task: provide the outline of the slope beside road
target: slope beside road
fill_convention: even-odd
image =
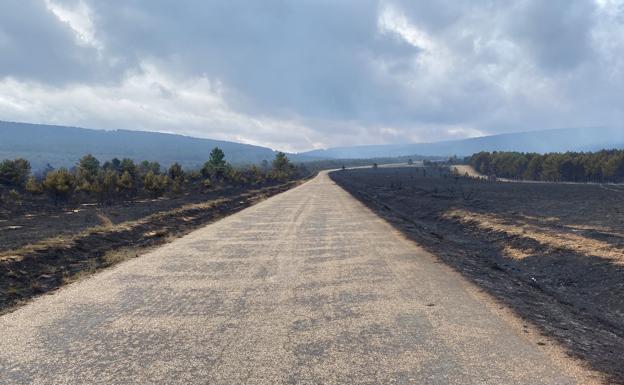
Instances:
[[[404,237],[336,185],[323,173],[313,180],[192,233],[146,255],[121,264],[34,301],[12,313],[0,317],[0,384],[111,384],[115,383],[206,384],[592,384],[593,377],[561,354],[557,348],[528,332],[511,316],[449,268]]]

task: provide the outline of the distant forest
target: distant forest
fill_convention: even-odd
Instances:
[[[616,183],[624,182],[624,150],[604,150],[596,152],[574,152],[541,154],[533,153],[507,152],[479,152],[466,159],[468,163],[481,173],[485,175],[491,175],[502,178],[547,181]]]

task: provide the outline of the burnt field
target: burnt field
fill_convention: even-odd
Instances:
[[[148,199],[102,207],[89,204],[78,204],[60,207],[32,204],[25,205],[0,220],[0,313],[9,311],[29,298],[48,292],[97,270],[136,256],[151,247],[160,245],[209,223],[250,206],[266,198],[297,186],[301,180],[282,183],[270,183],[259,186],[221,189],[199,194],[189,194],[172,198]]]
[[[131,221],[139,220],[153,214],[176,209],[185,205],[194,204],[235,196],[253,190],[274,186],[280,184],[276,182],[253,186],[233,187],[226,187],[209,191],[193,191],[175,196],[165,196],[155,199],[143,198],[130,201],[123,201],[108,205],[99,205],[95,203],[72,203],[60,205],[55,205],[45,197],[41,196],[24,202],[19,206],[10,211],[0,209],[0,253],[52,238],[70,236],[92,227],[108,227]]]
[[[538,327],[542,333],[558,341],[570,355],[584,360],[593,368],[606,374],[612,383],[624,383],[624,256],[624,187],[612,185],[535,183],[505,183],[453,176],[444,168],[399,168],[358,169],[337,171],[330,174],[333,180],[393,224],[397,228],[512,309],[522,318]]]

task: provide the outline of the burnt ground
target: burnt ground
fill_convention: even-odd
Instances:
[[[169,199],[147,200],[101,208],[89,205],[78,205],[71,207],[45,207],[39,210],[23,207],[21,213],[12,218],[5,218],[0,233],[0,313],[12,310],[17,305],[34,296],[51,291],[82,276],[125,259],[137,256],[144,249],[162,244],[211,222],[250,206],[259,201],[298,185],[299,181],[270,186],[226,189],[205,194],[200,194]]]
[[[193,190],[183,195],[153,199],[142,198],[132,201],[118,202],[112,205],[100,206],[94,203],[79,203],[65,204],[57,206],[44,196],[34,197],[25,201],[18,207],[14,207],[9,211],[0,207],[0,253],[21,247],[54,237],[70,236],[91,227],[113,225],[144,218],[155,213],[175,209],[187,204],[199,203],[226,197],[235,196],[250,190],[277,185],[279,183],[269,183],[253,187],[225,187],[218,189],[206,191]]]
[[[558,341],[571,356],[582,359],[594,369],[605,373],[611,383],[624,383],[624,241],[624,189],[617,186],[491,182],[449,175],[445,169],[400,168],[358,169],[332,172],[332,179],[403,232],[516,312],[520,317],[537,326],[542,333]]]

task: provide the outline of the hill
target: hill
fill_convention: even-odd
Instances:
[[[475,138],[428,143],[376,145],[331,148],[323,150],[315,150],[303,153],[303,155],[322,158],[364,158],[405,156],[415,154],[426,156],[467,156],[480,151],[511,151],[544,153],[551,152],[580,151],[594,151],[606,148],[624,148],[624,128],[568,128],[496,135]]]
[[[83,154],[90,153],[102,161],[114,158],[130,158],[134,160],[155,160],[165,166],[177,161],[185,167],[193,168],[204,163],[208,158],[210,151],[217,146],[223,149],[229,162],[235,164],[247,164],[258,163],[265,159],[270,161],[275,155],[275,151],[269,148],[226,141],[196,138],[179,135],[129,130],[97,130],[74,127],[31,124],[0,121],[0,159],[23,157],[31,162],[33,169],[41,169],[48,163],[55,167],[72,167]]]

